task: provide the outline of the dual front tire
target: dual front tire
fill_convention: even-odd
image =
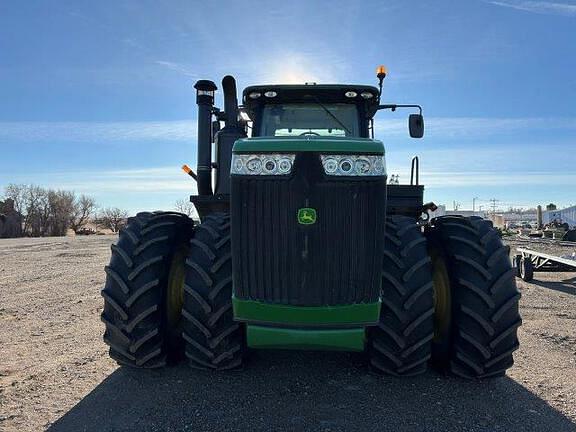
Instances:
[[[412,219],[400,216],[391,216],[387,224],[382,280],[382,310],[378,326],[368,329],[368,351],[370,364],[375,370],[392,375],[410,376],[424,372],[429,362],[442,369],[464,378],[485,378],[504,375],[506,370],[513,365],[513,352],[518,348],[517,329],[521,323],[518,308],[519,293],[515,285],[514,272],[511,266],[508,247],[504,246],[490,222],[481,219],[452,216],[437,218],[422,232]]]
[[[182,301],[179,292],[173,289],[177,282],[171,279],[171,269],[176,270],[175,262],[185,254],[188,242],[192,234],[192,221],[182,214],[165,212],[141,213],[128,220],[127,226],[122,229],[117,243],[112,246],[112,255],[110,263],[105,269],[107,277],[102,294],[104,301],[104,307],[101,318],[105,325],[104,341],[110,346],[109,355],[120,364],[135,367],[154,368],[163,366],[169,361],[180,354],[179,315]]]
[[[513,353],[518,347],[517,330],[521,323],[518,307],[520,296],[515,284],[515,271],[510,264],[509,247],[503,245],[497,232],[489,221],[474,217],[469,218],[448,216],[435,219],[426,233],[432,258],[435,287],[436,316],[435,337],[433,341],[433,360],[439,365],[464,378],[486,378],[504,375],[507,369],[513,365]],[[444,315],[438,312],[446,309]]]
[[[185,355],[193,367],[217,369],[229,369],[240,365],[244,348],[242,328],[232,320],[232,300],[229,217],[223,213],[210,216],[196,228],[187,216],[171,212],[139,213],[128,220],[128,224],[120,233],[118,243],[112,246],[112,259],[106,269],[107,279],[103,290],[104,308],[101,317],[106,327],[103,340],[109,345],[110,356],[122,365],[145,368],[160,367]]]

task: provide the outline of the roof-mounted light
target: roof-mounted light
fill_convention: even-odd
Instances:
[[[252,92],[248,95],[250,99],[256,99],[260,97],[261,97],[261,93],[257,92]]]
[[[377,77],[382,79],[385,78],[388,72],[387,68],[383,65],[381,65],[377,67]]]
[[[264,93],[265,97],[272,98],[277,96],[277,92],[273,91],[268,91]]]
[[[362,98],[366,99],[370,99],[374,97],[373,93],[369,92],[362,92],[361,95]]]
[[[345,96],[349,98],[354,98],[358,96],[357,92],[353,91],[349,91],[345,93]]]

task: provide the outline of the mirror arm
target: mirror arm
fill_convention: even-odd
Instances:
[[[419,114],[422,115],[422,108],[420,105],[414,104],[387,104],[383,105],[378,105],[377,110],[385,109],[389,109],[394,112],[397,108],[418,108],[419,110]]]

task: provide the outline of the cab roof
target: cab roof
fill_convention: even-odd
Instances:
[[[249,86],[243,90],[242,103],[250,109],[256,105],[275,103],[303,103],[314,100],[316,98],[323,103],[361,103],[370,106],[378,104],[378,89],[373,86],[350,84],[322,84],[309,83],[305,84],[277,85],[279,84]],[[372,94],[372,98],[362,98],[361,93],[368,93]],[[276,92],[275,97],[268,97],[264,95],[268,92]],[[346,92],[352,92],[356,93],[356,97],[347,97]],[[261,95],[255,98],[248,96],[253,93]]]

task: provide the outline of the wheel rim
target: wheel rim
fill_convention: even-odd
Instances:
[[[525,278],[526,270],[525,268],[526,264],[525,259],[526,258],[522,257],[520,263],[520,276],[523,280]]]
[[[434,302],[434,336],[433,341],[436,343],[441,343],[447,340],[450,330],[452,310],[451,309],[451,295],[450,282],[445,261],[441,255],[437,253],[432,253],[433,280]]]
[[[180,246],[175,252],[171,262],[167,285],[166,300],[166,309],[165,307],[167,332],[171,335],[171,338],[178,337],[179,333],[178,329],[181,321],[181,314],[184,298],[184,284],[186,272],[185,261],[188,254],[188,248],[185,246]]]

